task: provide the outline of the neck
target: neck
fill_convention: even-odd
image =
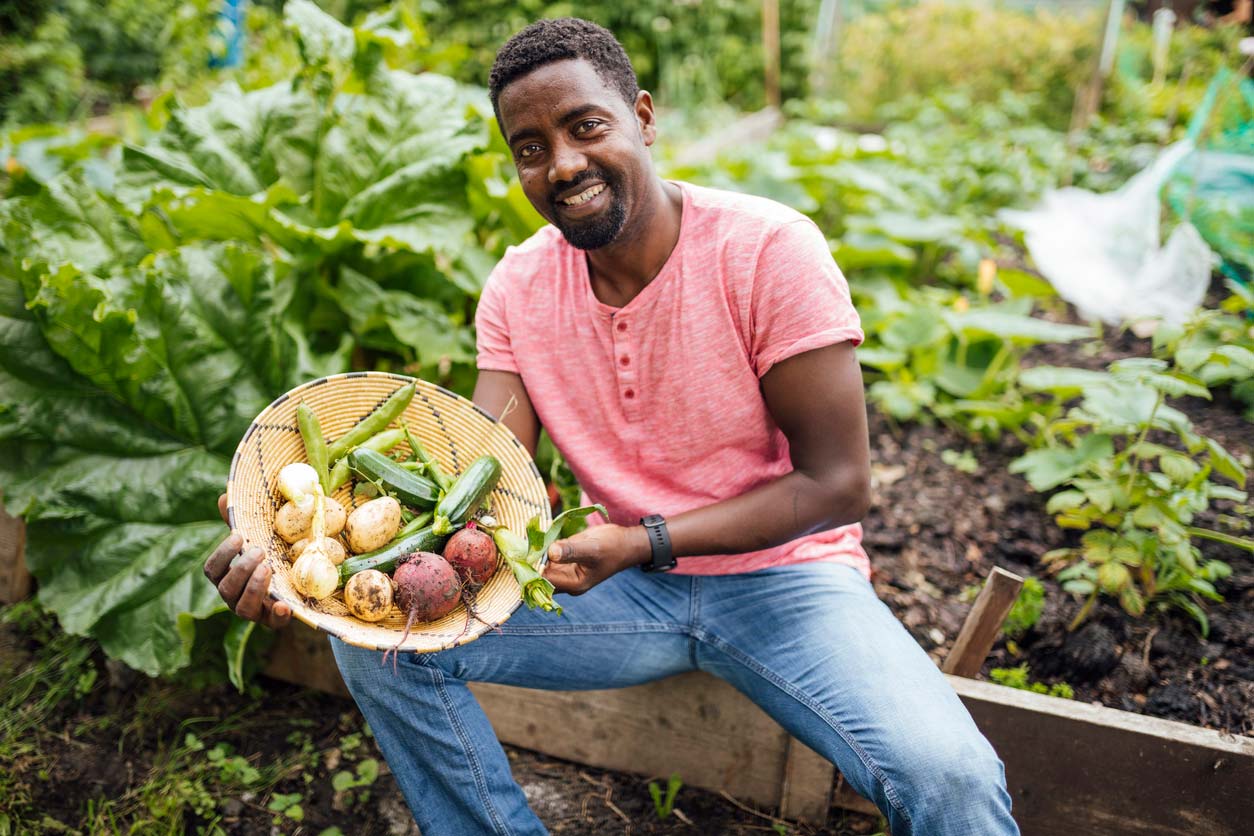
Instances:
[[[608,304],[623,306],[637,295],[658,273],[667,261],[679,238],[682,209],[682,195],[678,187],[655,177],[647,196],[636,209],[633,220],[612,244],[587,253],[589,273],[595,295]]]

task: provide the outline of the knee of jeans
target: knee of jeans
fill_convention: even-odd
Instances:
[[[955,803],[972,807],[1001,806],[1005,797],[1004,766],[989,744],[982,737],[977,740],[941,747],[916,760],[906,779],[907,786],[900,788],[917,826],[920,818],[927,820],[935,816],[947,817]]]

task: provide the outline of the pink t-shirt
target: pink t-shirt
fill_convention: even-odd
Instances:
[[[802,352],[845,341],[860,343],[863,335],[847,286],[817,225],[798,212],[768,199],[679,183],[684,198],[679,242],[657,276],[623,308],[603,304],[592,292],[584,252],[569,245],[551,225],[507,252],[487,281],[476,313],[478,369],[519,373],[540,420],[591,500],[605,504],[614,523],[632,526],[650,512],[670,516],[732,498],[792,471],[788,442],[767,409],[758,381],[775,363]],[[773,566],[819,560],[841,561],[869,573],[858,524],[796,538],[778,547],[744,554],[682,557],[676,572],[697,575],[733,574]]]

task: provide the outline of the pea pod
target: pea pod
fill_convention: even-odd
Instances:
[[[381,453],[386,453],[403,440],[403,433],[397,429],[383,431],[368,439],[355,449],[369,449]],[[329,478],[330,488],[329,493],[333,492],[350,479],[351,471],[347,455],[335,463],[330,472]]]
[[[363,419],[352,429],[329,446],[328,455],[330,461],[336,462],[342,458],[351,450],[385,429],[402,414],[414,396],[416,389],[415,384],[411,383],[396,390],[374,411]]]
[[[413,453],[423,465],[427,476],[431,478],[443,492],[447,493],[452,487],[453,481],[443,469],[437,460],[431,456],[418,439],[411,433],[407,424],[402,420],[400,424]]]
[[[307,461],[317,474],[324,494],[330,494],[328,462],[329,458],[328,450],[319,421],[311,408],[302,401],[297,408],[297,420],[300,433],[305,446]]]

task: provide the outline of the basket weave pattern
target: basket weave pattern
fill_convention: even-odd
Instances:
[[[527,522],[538,514],[544,527],[552,521],[543,479],[527,451],[507,428],[466,399],[426,381],[382,372],[356,372],[312,380],[275,399],[251,424],[234,454],[228,484],[228,514],[231,528],[243,536],[246,546],[261,546],[272,571],[270,597],[289,603],[295,618],[359,647],[383,650],[396,646],[404,630],[405,617],[396,606],[385,619],[372,625],[350,616],[339,595],[312,604],[293,589],[288,545],[273,530],[275,516],[284,501],[277,489],[278,471],[289,463],[307,460],[295,413],[302,400],[313,410],[329,443],[339,438],[402,386],[414,381],[417,389],[403,416],[411,432],[451,476],[459,475],[478,455],[491,454],[502,463],[502,476],[490,499],[493,517],[516,533],[523,534]],[[511,570],[502,563],[474,600],[479,619],[472,618],[463,604],[440,621],[415,625],[400,650],[421,652],[437,651],[469,642],[506,620],[520,603],[520,590]],[[354,498],[352,479],[333,494],[349,513],[365,500]],[[404,442],[392,451],[410,453]]]

